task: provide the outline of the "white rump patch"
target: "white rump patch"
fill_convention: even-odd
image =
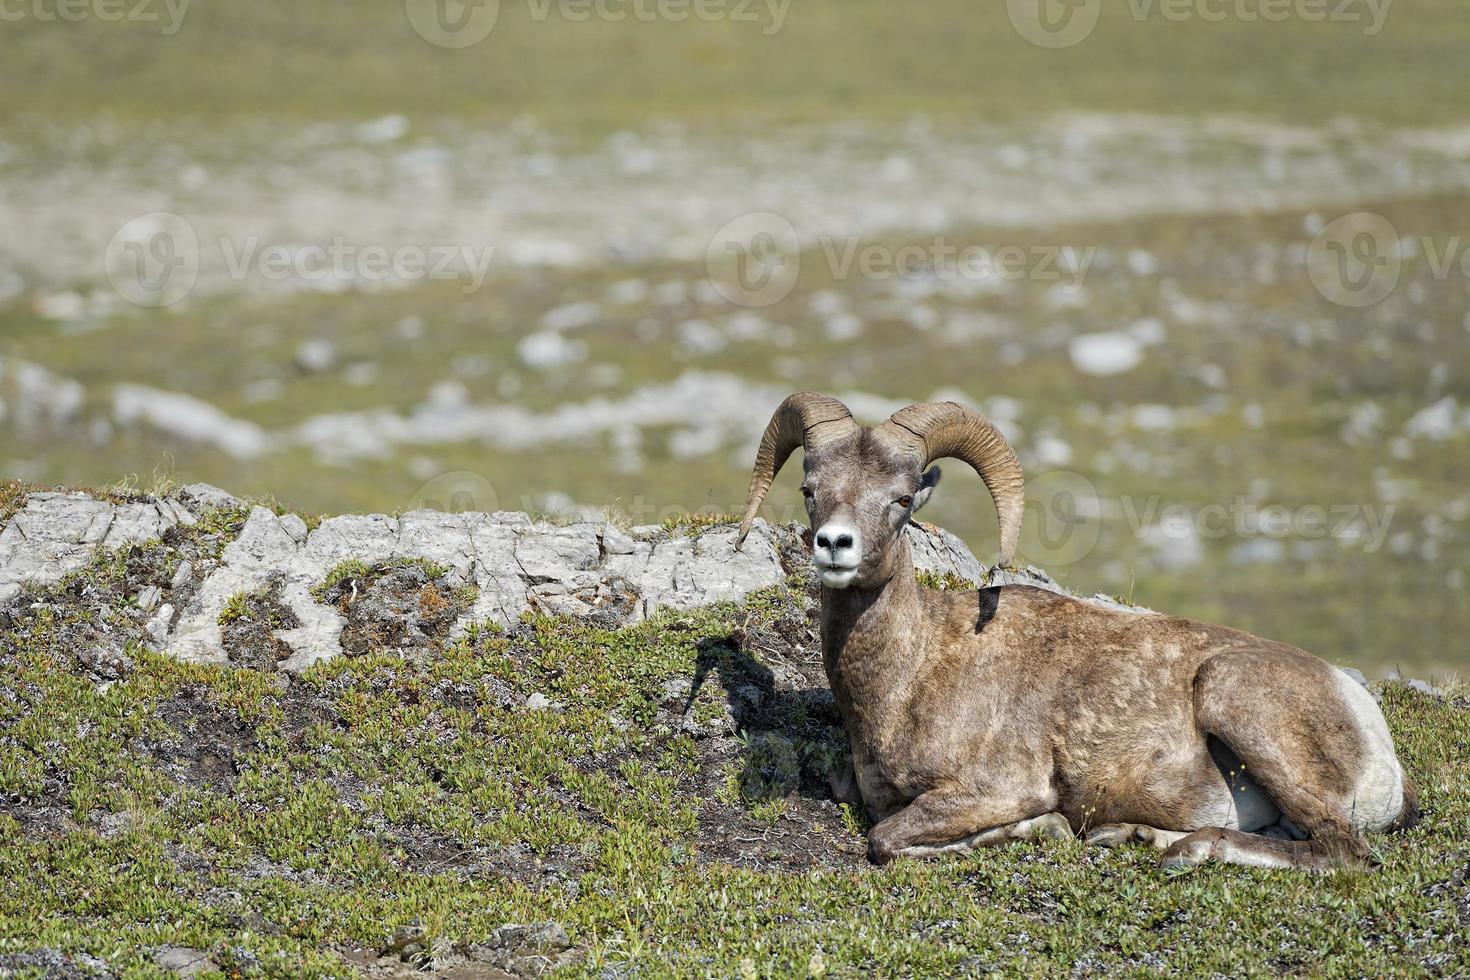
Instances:
[[[1353,798],[1347,801],[1352,828],[1361,831],[1374,831],[1384,829],[1397,819],[1404,807],[1403,775],[1386,722],[1377,703],[1366,689],[1341,671],[1336,671],[1339,693],[1353,714],[1364,743],[1363,767],[1358,777]]]

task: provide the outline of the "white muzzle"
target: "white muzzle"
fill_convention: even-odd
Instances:
[[[845,588],[856,575],[861,557],[861,544],[857,528],[848,525],[829,523],[818,529],[813,537],[813,561],[823,585],[828,588],[839,589]]]

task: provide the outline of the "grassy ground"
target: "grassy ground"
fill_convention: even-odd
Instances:
[[[1382,689],[1384,708],[1427,815],[1415,831],[1374,841],[1383,870],[1317,877],[1210,867],[1170,879],[1143,850],[1090,851],[1078,843],[1023,844],[938,863],[901,861],[880,871],[865,864],[861,821],[827,797],[824,777],[846,751],[816,655],[803,582],[730,605],[614,631],[583,622],[535,619],[412,658],[375,654],[339,658],[291,681],[245,668],[188,666],[129,644],[146,616],[121,600],[148,576],[168,573],[150,545],[112,556],[27,604],[0,636],[0,660],[9,680],[0,716],[0,965],[40,949],[98,957],[118,970],[157,974],[151,951],[163,945],[202,949],[229,975],[331,975],[398,962],[374,959],[399,929],[413,929],[420,960],[487,937],[503,922],[561,921],[575,948],[569,975],[817,976],[1141,972],[1341,975],[1464,974],[1470,914],[1470,700],[1438,701],[1398,685]],[[223,511],[175,544],[206,562],[235,531],[241,515]]]
[[[583,20],[534,16],[535,3],[503,2],[492,35],[463,51],[437,48],[414,34],[400,1],[375,0],[343,8],[263,0],[245,5],[191,4],[173,36],[163,36],[161,21],[106,22],[94,16],[75,24],[25,17],[3,24],[6,55],[0,82],[28,96],[3,101],[0,118],[28,124],[52,116],[105,116],[133,121],[193,115],[211,123],[246,116],[301,118],[372,116],[393,112],[490,120],[527,112],[597,128],[667,116],[701,121],[736,117],[818,119],[844,115],[903,116],[913,111],[994,118],[1071,109],[1122,111],[1262,114],[1317,122],[1342,117],[1413,123],[1463,120],[1466,110],[1455,67],[1470,38],[1470,18],[1457,0],[1400,0],[1389,5],[1380,31],[1370,34],[1365,1],[1346,5],[1359,20],[1287,18],[1280,23],[1229,14],[1218,23],[1196,16],[1174,23],[1156,10],[1141,21],[1131,11],[1143,4],[1106,4],[1094,33],[1076,47],[1049,51],[1025,41],[1007,19],[1005,4],[978,5],[950,0],[913,7],[863,0],[794,0],[778,23],[767,2],[723,5],[757,14],[757,20]],[[1204,4],[1208,8],[1255,10],[1256,4]]]

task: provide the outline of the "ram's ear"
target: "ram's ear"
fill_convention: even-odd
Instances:
[[[916,512],[926,504],[940,480],[941,472],[939,466],[933,466],[921,476],[920,486],[914,496],[914,502],[911,509],[911,513]]]

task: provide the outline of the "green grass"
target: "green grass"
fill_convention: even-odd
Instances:
[[[1211,867],[1170,879],[1144,850],[1091,851],[1079,843],[1020,844],[959,859],[871,868],[860,861],[862,818],[810,789],[835,761],[831,718],[787,705],[740,741],[720,725],[737,664],[756,673],[792,652],[771,638],[806,624],[802,598],[778,588],[741,607],[723,606],[615,630],[535,616],[509,632],[480,632],[428,659],[376,654],[321,663],[290,685],[249,669],[194,665],[133,649],[134,670],[103,688],[79,670],[68,639],[95,614],[72,602],[45,603],[24,614],[0,640],[10,694],[0,708],[0,954],[44,947],[99,955],[119,971],[146,969],[151,948],[165,943],[211,950],[217,963],[246,974],[327,976],[343,969],[337,950],[381,947],[398,926],[422,922],[435,938],[473,942],[505,921],[561,920],[584,955],[571,974],[791,976],[822,968],[832,975],[1081,972],[1369,975],[1467,971],[1464,867],[1470,859],[1470,710],[1405,689],[1386,686],[1383,705],[1428,816],[1415,831],[1374,840],[1385,868],[1320,877]],[[694,736],[677,725],[682,697],[668,701],[669,681],[702,677],[692,712],[713,724]],[[519,708],[536,691],[552,699],[554,710]]]
[[[27,123],[95,115],[132,122],[193,116],[212,125],[246,116],[307,119],[375,116],[396,111],[419,117],[454,117],[476,125],[528,113],[576,125],[588,135],[665,116],[693,121],[786,118],[826,121],[836,115],[893,118],[919,111],[942,117],[992,119],[1061,110],[1260,114],[1321,122],[1343,116],[1398,122],[1443,122],[1467,116],[1457,69],[1470,37],[1470,17],[1458,0],[1401,0],[1392,4],[1381,32],[1368,36],[1363,23],[1242,20],[1169,22],[1158,14],[1137,22],[1123,4],[1108,3],[1092,37],[1072,49],[1043,50],[1020,38],[999,3],[979,5],[950,0],[913,7],[868,0],[795,0],[775,34],[762,34],[775,19],[747,22],[585,21],[532,17],[533,5],[503,1],[493,34],[465,51],[436,49],[413,33],[400,1],[370,0],[349,8],[262,0],[249,4],[192,4],[176,34],[165,38],[155,22],[44,22],[29,17],[4,25],[6,56],[0,82],[26,98],[5,100],[0,118]],[[741,9],[768,10],[762,1]]]

